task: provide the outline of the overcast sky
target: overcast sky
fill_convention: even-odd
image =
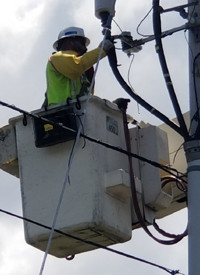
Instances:
[[[42,104],[46,87],[45,72],[46,63],[53,50],[52,45],[61,29],[71,25],[83,27],[87,36],[92,40],[89,49],[96,47],[102,40],[102,32],[101,23],[94,15],[94,0],[59,0],[55,1],[49,0],[8,0],[1,3],[0,16],[0,49],[1,55],[0,70],[1,100],[15,105],[28,111],[38,109]],[[168,273],[154,267],[107,252],[100,250],[81,254],[70,262],[50,256],[47,259],[44,272],[45,275],[63,274],[78,275],[82,274],[93,275],[123,274],[130,275],[160,275]],[[34,275],[39,273],[44,253],[32,247],[25,243],[23,232],[23,222],[17,219],[0,213],[0,275]],[[156,53],[154,47],[154,41],[143,45],[143,50],[136,54],[130,72],[130,81],[136,92],[152,105],[171,118],[175,116],[164,82]],[[163,246],[150,239],[143,230],[133,230],[132,240],[124,244],[116,245],[115,248],[172,269],[179,269],[183,274],[187,274],[187,239],[174,246]],[[187,33],[181,32],[164,39],[163,41],[168,63],[179,102],[183,112],[189,111],[188,78],[188,50]],[[115,20],[123,31],[131,31],[134,38],[141,38],[136,31],[137,26],[150,9],[152,4],[152,0],[139,0],[129,1],[117,0]],[[21,205],[20,182],[15,177],[0,171],[0,208],[22,215]],[[120,97],[128,97],[119,85],[112,74],[107,58],[101,61],[97,75],[95,92],[97,96],[111,100]],[[183,210],[160,221],[158,223],[171,233],[182,233],[187,225],[187,210]],[[136,120],[158,125],[162,123],[131,100],[128,111]],[[163,30],[179,26],[187,22],[176,13],[172,12],[163,15]],[[127,81],[129,67],[131,60],[125,54],[118,50],[118,61],[122,75]],[[4,107],[0,107],[0,126],[5,126],[10,118],[19,114]],[[140,33],[147,35],[152,34],[151,14],[140,27]],[[187,1],[177,0],[162,0],[161,5],[166,8],[185,3]],[[119,28],[113,22],[112,29],[112,34],[120,34]],[[115,45],[120,48],[120,42]]]

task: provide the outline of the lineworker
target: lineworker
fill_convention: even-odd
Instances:
[[[87,47],[91,41],[85,36],[83,28],[74,27],[70,27],[61,31],[58,36],[58,40],[54,41],[53,47],[57,52],[53,53],[48,62],[46,70],[47,84],[46,98],[44,104],[43,102],[43,107],[49,105],[62,103],[67,101],[67,99],[74,99],[78,96],[81,96],[87,94],[89,90],[90,83],[92,79],[94,71],[93,66],[97,61],[100,53],[100,48],[101,44],[96,48],[92,50],[87,52]],[[105,40],[104,47],[102,53],[101,58],[105,57],[108,51],[114,46],[112,42],[108,40]]]

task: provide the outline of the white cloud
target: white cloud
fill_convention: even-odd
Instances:
[[[16,1],[9,1],[3,3],[0,13],[0,38],[1,40],[0,49],[2,56],[1,61],[1,65],[4,69],[7,69],[11,72],[16,73],[26,60],[32,49],[33,44],[37,37],[40,32],[39,27],[39,21],[40,23],[42,12],[43,14],[45,4],[41,2],[34,2],[34,1],[26,3],[26,1],[20,1],[16,6]]]

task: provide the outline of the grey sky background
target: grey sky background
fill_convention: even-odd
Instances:
[[[46,87],[45,72],[46,63],[53,50],[52,45],[61,29],[73,25],[83,27],[87,36],[91,39],[89,50],[97,46],[103,38],[102,33],[101,23],[94,15],[94,1],[90,0],[59,0],[55,1],[49,0],[8,0],[1,3],[0,18],[0,49],[1,55],[0,70],[1,100],[29,111],[39,108],[43,101]],[[163,275],[168,273],[154,267],[101,250],[79,254],[70,262],[50,256],[48,256],[44,271],[45,275],[63,274],[78,275],[82,274],[93,275],[119,275],[123,274],[130,275]],[[32,247],[25,243],[23,232],[23,222],[17,219],[0,213],[0,275],[34,275],[39,273],[44,253]],[[130,71],[129,79],[136,92],[148,102],[171,118],[175,116],[163,79],[157,55],[154,48],[155,42],[150,42],[143,46],[143,50],[135,55]],[[177,245],[171,246],[163,246],[150,239],[142,229],[133,230],[132,240],[124,244],[114,246],[114,248],[133,255],[173,269],[180,269],[182,273],[187,274],[187,238]],[[188,70],[188,50],[187,33],[181,32],[163,39],[164,47],[174,86],[183,112],[189,111]],[[129,1],[117,0],[115,20],[123,31],[131,31],[134,38],[141,39],[136,31],[136,27],[152,6],[152,0],[139,0]],[[0,208],[21,215],[21,200],[19,179],[0,171]],[[129,97],[121,88],[112,74],[107,58],[101,61],[96,78],[95,94],[100,97],[112,100],[118,97]],[[158,222],[160,226],[171,233],[182,233],[185,229],[187,222],[187,211],[183,210]],[[161,122],[131,100],[129,106],[128,113],[138,121],[142,120],[151,124],[161,124]],[[176,12],[166,14],[162,16],[163,30],[176,27],[186,23]],[[125,79],[128,80],[128,71],[131,59],[118,49],[118,63],[121,64],[120,70]],[[0,106],[0,127],[6,125],[11,117],[18,116],[16,112]],[[148,35],[152,34],[152,20],[150,14],[140,27],[140,32]],[[186,1],[178,0],[162,0],[161,5],[165,8],[187,3]],[[113,22],[112,27],[112,33],[117,35],[121,32]],[[119,41],[116,46],[121,47]]]

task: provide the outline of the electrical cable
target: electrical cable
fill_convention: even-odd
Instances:
[[[75,154],[79,139],[81,135],[82,125],[82,123],[81,123],[76,134],[75,142],[74,142],[72,150],[69,158],[68,165],[61,191],[58,201],[54,216],[53,217],[53,221],[51,229],[46,248],[40,270],[39,275],[42,275],[45,265],[47,257],[50,247],[54,232],[55,226],[56,226],[57,218],[59,213],[63,198],[67,183],[69,179],[69,175],[71,168],[72,162]],[[87,97],[84,108],[84,115],[86,112],[87,104],[88,104],[90,96],[91,96],[93,87],[94,85],[95,78],[99,64],[101,57],[105,41],[107,35],[107,31],[105,31],[105,33],[97,61],[92,79]]]
[[[136,93],[131,83],[130,78],[130,73],[131,69],[134,59],[134,54],[130,54],[132,55],[132,57],[128,70],[128,77],[127,75],[129,85],[133,92]],[[138,114],[139,112],[140,114],[139,108],[139,104],[137,103]]]
[[[154,218],[153,225],[154,227],[159,233],[168,238],[173,238],[175,239],[179,237],[179,235],[173,234],[167,232],[162,229],[160,229],[160,228],[156,222],[155,223],[155,219]],[[183,234],[186,236],[188,235],[188,233],[187,228]]]
[[[193,6],[195,7],[198,3],[198,1],[193,1],[195,2],[188,3],[184,5],[177,6],[172,8],[165,9],[161,9],[161,13],[171,12],[172,11],[179,12],[183,9],[188,7]]]
[[[101,145],[106,147],[107,148],[112,149],[128,156],[130,156],[137,159],[145,162],[153,166],[163,170],[164,171],[174,176],[175,176],[172,171],[173,171],[179,174],[182,174],[175,169],[171,167],[167,166],[161,164],[156,162],[133,153],[123,149],[119,147],[113,146],[107,143],[103,142],[99,140],[93,139],[93,138],[86,135],[84,137],[92,142],[94,142]],[[178,175],[177,178],[179,178]]]
[[[198,1],[197,1],[184,5],[178,6],[173,8],[167,9],[162,9],[161,7],[160,12],[162,13],[174,11],[176,11],[180,12],[180,10],[190,6],[194,6],[194,8],[196,4],[197,6]],[[136,30],[138,34],[139,35],[143,37],[147,37],[152,35],[146,35],[139,32],[139,29],[141,25],[149,15],[152,11],[153,7],[151,7],[151,8],[140,22],[137,27]]]
[[[188,139],[189,135],[187,131],[187,128],[183,119],[182,113],[180,114],[179,115],[179,119],[181,123],[181,127],[177,126],[174,122],[170,121],[165,115],[161,113],[144,100],[139,96],[132,91],[132,90],[124,80],[119,71],[117,67],[117,60],[115,48],[112,48],[108,53],[108,57],[109,63],[116,78],[122,87],[129,95],[146,109],[173,129],[186,139]],[[109,34],[107,38],[112,38],[110,34]]]
[[[117,23],[115,19],[113,19],[113,23],[114,22],[121,32],[122,32],[122,30],[118,23]]]
[[[153,25],[154,33],[156,44],[156,51],[159,57],[159,59],[163,74],[168,91],[176,114],[177,118],[178,121],[183,134],[183,138],[187,141],[190,138],[189,135],[186,124],[183,117],[174,89],[170,75],[164,53],[161,36],[162,33],[161,28],[161,20],[160,15],[161,11],[159,3],[161,1],[157,0],[153,0]]]
[[[134,57],[134,54],[132,54],[132,58],[128,69],[128,81],[129,85],[131,88],[134,93],[135,91],[130,81],[130,72],[134,59],[135,55]]]
[[[129,258],[133,260],[139,261],[146,264],[150,265],[163,270],[170,274],[183,274],[178,271],[180,270],[173,270],[154,263],[140,258],[134,256],[120,251],[115,249],[110,248],[94,242],[84,239],[81,238],[76,236],[62,231],[55,228],[54,231],[59,234],[63,235],[63,236],[71,238],[76,240],[105,250],[119,255],[125,257]],[[2,209],[0,209],[0,213],[1,212],[5,214],[19,219],[31,223],[49,230],[51,230],[51,227],[30,219],[10,212]]]
[[[184,142],[178,147],[178,149],[175,150],[175,151],[171,152],[171,154],[174,154],[173,160],[172,163],[174,164],[175,163],[176,158],[180,150],[183,149]],[[175,154],[174,153],[175,153]]]
[[[162,177],[161,180],[162,184],[161,185],[163,189],[167,184],[172,183],[174,183],[175,182],[177,187],[181,192],[186,193],[187,193],[188,187],[187,189],[187,185],[182,181],[184,180],[179,179],[176,177],[167,175],[167,176]]]
[[[189,52],[190,57],[191,55],[191,60],[195,59],[194,58],[194,56],[192,48],[190,44],[187,36],[186,35],[186,31],[188,30],[185,30],[184,33],[185,40],[188,46]],[[196,116],[196,112],[190,120],[190,123],[188,129],[189,135],[191,132],[192,124]],[[188,18],[188,22],[191,22],[192,18],[192,15],[195,9],[195,5],[189,19]]]
[[[126,92],[137,102],[143,107],[158,118],[165,123],[174,130],[182,136],[184,137],[185,135],[185,131],[184,131],[176,124],[167,117],[152,106],[143,99],[137,94],[132,91],[132,90],[124,80],[120,73],[118,69],[116,54],[115,49],[111,49],[108,54],[108,57],[109,63],[114,74],[119,83]]]
[[[172,175],[172,176],[176,176],[173,172],[177,173],[176,174],[184,176],[185,175],[180,172],[179,172],[174,168],[164,165],[161,164],[141,156],[137,154],[128,152],[122,148],[118,147],[112,145],[102,141],[94,138],[85,134],[81,133],[80,136],[91,142],[95,143],[110,149],[121,153],[125,155],[127,155],[147,163],[164,171]],[[44,117],[38,115],[21,109],[13,105],[0,101],[0,105],[11,109],[21,113],[32,118],[39,119],[54,126],[60,127],[63,129],[76,133],[76,130],[70,128],[60,123],[55,122]],[[179,178],[179,176],[176,177]]]
[[[199,139],[200,135],[199,131],[200,129],[200,119],[199,110],[200,112],[199,100],[197,87],[196,78],[196,62],[197,60],[200,56],[200,52],[194,57],[193,64],[193,69],[192,73],[193,75],[194,91],[195,95],[196,107],[197,108],[195,120],[198,122],[196,130],[194,134],[194,138]],[[198,67],[197,70],[199,70]]]
[[[135,212],[139,222],[142,227],[147,234],[153,239],[159,243],[166,245],[171,245],[177,243],[183,239],[187,234],[187,228],[182,234],[178,235],[177,234],[175,238],[169,237],[173,239],[171,240],[162,240],[156,237],[152,234],[148,228],[144,219],[141,212],[137,196],[137,193],[135,181],[133,166],[131,157],[129,155],[128,159],[129,163],[129,168],[131,187],[132,201],[133,203]],[[124,129],[125,139],[128,153],[129,152],[131,152],[131,148],[130,135],[127,123],[127,120],[126,109],[123,107],[119,109],[121,109],[123,118],[124,125]]]
[[[175,33],[180,31],[185,30],[192,29],[194,26],[194,25],[186,23],[186,24],[183,25],[175,28],[170,29],[161,33],[161,38],[166,38],[164,37],[170,36]],[[148,36],[147,38],[141,39],[134,41],[135,42],[135,46],[142,45],[143,45],[148,42],[150,42],[154,40],[155,40],[155,36],[153,35]],[[195,26],[196,27],[200,25],[198,24],[196,25]]]
[[[145,35],[140,33],[139,30],[139,29],[141,25],[146,19],[152,11],[152,6],[151,8],[140,22],[137,27],[136,30],[138,34],[139,35],[143,37],[147,37],[151,35]]]

